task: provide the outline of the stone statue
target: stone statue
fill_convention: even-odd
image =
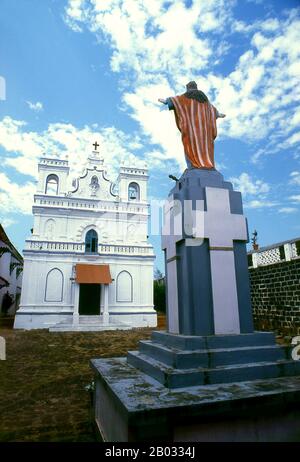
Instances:
[[[158,101],[169,106],[169,110],[174,110],[176,123],[179,130],[181,132],[185,155],[188,168],[209,169],[214,169],[214,140],[217,135],[217,131],[216,118],[225,118],[225,114],[221,114],[209,101],[207,97],[202,91],[198,90],[196,82],[192,81],[186,85],[186,92],[181,95],[164,99],[159,98]]]
[[[93,176],[91,179],[90,186],[89,184],[91,191],[91,196],[96,195],[97,192],[100,186],[99,185],[98,179],[97,176]]]

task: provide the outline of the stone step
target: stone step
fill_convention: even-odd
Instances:
[[[102,322],[103,315],[99,315],[81,316],[80,314],[79,319],[79,323],[82,324],[92,324]]]
[[[171,334],[165,331],[154,331],[152,334],[152,340],[157,343],[182,350],[196,350],[207,349],[230,348],[253,346],[266,346],[275,344],[275,334],[272,332],[257,332],[246,334],[199,336],[192,336]]]
[[[103,317],[102,315],[98,315],[96,316],[93,315],[89,316],[79,316],[79,324],[87,324],[91,325],[92,324],[96,324],[103,323]],[[62,325],[71,324],[73,323],[70,323],[70,320],[66,320],[59,322],[58,325]]]
[[[258,362],[273,361],[283,360],[286,358],[284,349],[279,346],[275,345],[248,347],[242,347],[221,349],[199,350],[183,351],[165,346],[148,340],[139,341],[139,348],[140,352],[169,366],[179,369],[186,369],[198,367],[214,368],[219,366]]]
[[[74,325],[74,324],[61,323],[51,327],[49,329],[50,332],[93,332],[113,330],[128,330],[132,329],[132,326],[124,324],[115,323],[105,324],[101,323],[83,324]]]
[[[158,381],[168,388],[179,388],[200,385],[204,385],[222,383],[232,383],[252,380],[267,379],[288,376],[294,376],[300,374],[300,362],[289,360],[285,360],[266,362],[259,362],[247,364],[241,364],[222,366],[211,368],[202,367],[190,369],[175,369],[137,351],[128,352],[127,360],[129,364],[137,368]]]

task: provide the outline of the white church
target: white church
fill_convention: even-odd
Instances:
[[[69,161],[51,158],[42,158],[38,165],[39,178],[33,206],[34,224],[31,237],[25,242],[23,282],[20,307],[16,314],[14,328],[33,329],[48,328],[52,331],[68,331],[122,329],[157,325],[157,316],[153,306],[153,266],[155,258],[152,245],[148,243],[147,237],[149,208],[147,197],[148,172],[146,168],[120,167],[118,179],[114,184],[108,179],[103,159],[97,151],[93,151],[88,158],[88,162],[82,176],[72,182],[73,190],[69,193]]]

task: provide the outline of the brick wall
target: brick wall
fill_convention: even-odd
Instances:
[[[254,268],[249,268],[251,288],[251,294],[255,328],[266,330],[276,330],[280,332],[293,335],[300,334],[300,258],[289,261],[283,261],[271,265],[261,266]]]

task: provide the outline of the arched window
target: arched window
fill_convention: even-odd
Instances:
[[[140,189],[138,184],[133,182],[129,184],[128,191],[128,200],[134,200],[139,201],[140,199]]]
[[[46,279],[45,292],[45,301],[54,302],[61,302],[63,299],[63,275],[61,271],[57,268],[54,268],[48,272]]]
[[[53,238],[55,234],[55,220],[53,219],[48,219],[45,224],[45,231],[44,233],[46,238],[53,239]]]
[[[45,193],[51,195],[57,195],[58,193],[58,185],[59,183],[57,175],[53,174],[49,174],[46,180],[46,184]]]
[[[117,302],[132,302],[133,298],[133,288],[132,277],[129,272],[125,271],[121,271],[117,276],[116,287],[117,292],[116,295]]]
[[[98,250],[98,236],[96,231],[92,229],[87,232],[85,239],[85,252],[92,253],[96,253]]]

